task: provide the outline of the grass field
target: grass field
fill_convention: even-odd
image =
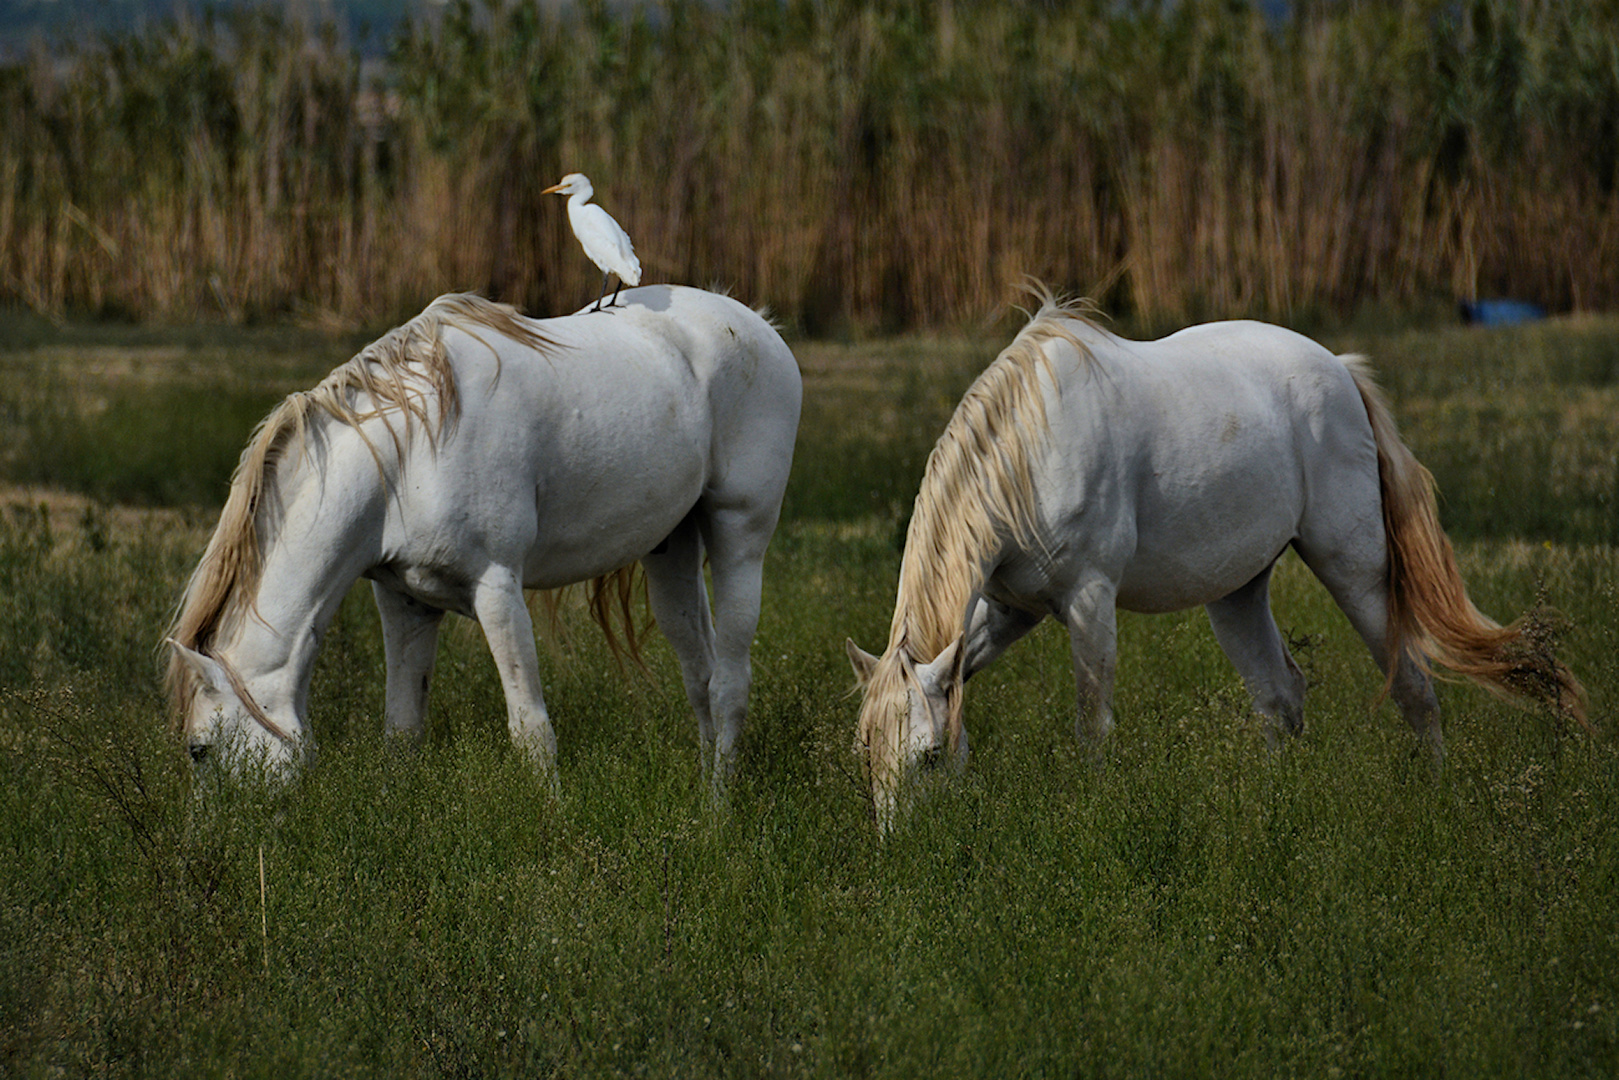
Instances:
[[[1291,555],[1274,584],[1277,616],[1312,684],[1305,735],[1269,755],[1202,614],[1122,619],[1117,728],[1105,768],[1094,770],[1073,745],[1065,636],[1048,625],[972,682],[966,706],[975,755],[965,778],[938,786],[889,842],[877,843],[859,779],[843,636],[879,647],[892,603],[900,530],[927,449],[966,383],[1010,333],[1010,325],[955,338],[794,344],[805,371],[806,411],[785,517],[769,559],[750,725],[729,810],[709,809],[673,660],[658,640],[650,680],[623,677],[582,617],[540,656],[561,749],[557,795],[507,749],[500,686],[476,628],[460,622],[444,636],[427,743],[413,756],[383,746],[381,643],[365,589],[348,598],[329,634],[311,694],[320,759],[293,789],[194,789],[159,695],[157,638],[209,531],[234,455],[268,404],[347,357],[358,342],[293,331],[58,330],[14,320],[0,339],[0,643],[0,1073],[16,1076],[1056,1075],[1077,1076],[1611,1076],[1619,1054],[1619,758],[1609,732],[1619,677],[1615,542],[1619,537],[1619,321],[1586,320],[1499,331],[1332,329],[1328,344],[1374,355],[1414,450],[1435,470],[1474,599],[1500,618],[1544,600],[1566,617],[1565,657],[1587,683],[1602,735],[1567,732],[1462,685],[1443,687],[1449,758],[1436,776],[1378,690],[1381,681],[1341,616]]]

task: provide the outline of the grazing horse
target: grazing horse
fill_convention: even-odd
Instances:
[[[1045,298],[1039,311],[968,391],[930,455],[909,526],[888,645],[879,659],[846,642],[863,694],[859,725],[879,828],[889,828],[905,770],[942,757],[964,763],[968,745],[962,711],[963,683],[1050,614],[1066,625],[1078,693],[1077,736],[1097,748],[1113,726],[1116,608],[1151,613],[1205,606],[1221,647],[1242,676],[1274,744],[1277,732],[1301,729],[1305,679],[1282,641],[1270,610],[1267,589],[1275,560],[1291,546],[1334,598],[1388,677],[1386,686],[1414,732],[1439,756],[1442,733],[1428,666],[1435,662],[1498,692],[1541,701],[1583,720],[1583,689],[1566,668],[1525,641],[1520,626],[1501,628],[1470,603],[1438,519],[1431,477],[1404,445],[1363,357],[1340,357],[1286,329],[1250,321],[1195,326],[1156,342],[1125,341],[1085,319],[1082,306]]]
[[[169,685],[193,760],[258,756],[274,768],[294,766],[310,743],[306,719],[311,670],[320,641],[342,598],[359,578],[371,579],[386,646],[386,730],[411,736],[422,732],[441,616],[451,610],[480,622],[503,683],[510,737],[550,770],[556,741],[541,693],[533,628],[524,592],[595,580],[599,622],[615,597],[627,614],[630,575],[640,561],[653,615],[673,647],[699,728],[704,768],[722,788],[746,712],[765,551],[778,519],[800,414],[801,382],[795,358],[766,319],[728,297],[678,286],[633,289],[606,318],[574,316],[538,321],[472,295],[447,295],[358,354],[310,391],[292,394],[261,423],[241,457],[219,525],[187,587],[170,633]],[[712,574],[713,613],[704,579],[705,554]]]

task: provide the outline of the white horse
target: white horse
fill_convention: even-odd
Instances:
[[[1124,341],[1047,296],[1041,309],[966,394],[930,456],[909,527],[888,644],[880,659],[846,644],[864,693],[859,723],[879,827],[891,825],[899,783],[908,768],[944,757],[962,764],[969,746],[962,718],[962,684],[1050,614],[1067,627],[1078,692],[1077,736],[1098,748],[1112,726],[1116,609],[1164,613],[1203,604],[1222,648],[1245,681],[1270,739],[1301,729],[1305,679],[1284,644],[1269,610],[1268,585],[1274,562],[1291,545],[1329,591],[1389,678],[1386,686],[1414,731],[1439,755],[1442,735],[1427,666],[1431,660],[1498,691],[1540,700],[1583,720],[1583,690],[1567,669],[1523,639],[1520,626],[1501,628],[1473,608],[1437,518],[1431,478],[1403,443],[1362,357],[1340,357],[1288,330],[1249,321],[1193,327],[1156,342]]]
[[[728,297],[677,286],[631,290],[611,312],[535,321],[475,296],[447,295],[337,369],[313,390],[291,395],[262,422],[242,456],[219,524],[186,590],[170,633],[169,684],[193,759],[226,758],[231,766],[253,755],[280,769],[297,763],[311,743],[306,718],[311,669],[323,632],[354,581],[369,577],[381,617],[386,659],[386,728],[393,734],[421,733],[441,617],[450,610],[480,622],[503,683],[510,736],[549,770],[556,740],[543,698],[525,589],[551,589],[594,578],[599,622],[615,596],[627,613],[629,576],[640,561],[653,615],[674,648],[699,729],[704,768],[722,788],[746,712],[765,551],[778,519],[800,414],[801,382],[795,358],[765,318]],[[704,578],[705,552],[712,576],[713,615]]]

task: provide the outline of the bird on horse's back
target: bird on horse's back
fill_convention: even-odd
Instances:
[[[543,190],[542,194],[558,193],[568,196],[568,210],[570,225],[586,254],[604,274],[601,293],[592,311],[602,310],[608,278],[616,273],[621,285],[637,286],[641,280],[641,267],[627,233],[602,207],[590,203],[594,190],[590,180],[581,173],[570,173],[557,184]],[[620,290],[616,289],[607,307],[616,307]]]
[[[307,680],[319,638],[351,583],[369,577],[384,626],[388,729],[413,735],[422,729],[440,619],[450,610],[478,619],[501,672],[512,736],[549,768],[555,754],[523,591],[595,579],[599,595],[614,595],[639,560],[654,615],[673,644],[701,734],[705,766],[722,785],[746,709],[749,647],[758,618],[761,563],[778,516],[796,431],[801,390],[796,361],[766,319],[729,298],[692,289],[661,285],[631,291],[612,319],[529,320],[475,297],[445,297],[341,367],[312,392],[292,396],[265,421],[244,453],[219,527],[191,581],[172,630],[171,682],[195,757],[222,741],[235,741],[279,764],[293,763],[306,743]],[[702,581],[705,556],[715,583],[712,615]]]

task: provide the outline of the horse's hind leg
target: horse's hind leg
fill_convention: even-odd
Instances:
[[[1381,671],[1386,675],[1394,663],[1390,692],[1408,725],[1438,761],[1442,756],[1442,738],[1439,707],[1429,676],[1408,652],[1391,658],[1387,647],[1388,611],[1386,556],[1384,547],[1380,504],[1373,511],[1377,516],[1361,523],[1360,529],[1339,533],[1346,536],[1375,536],[1376,544],[1336,544],[1331,546],[1301,540],[1297,545],[1301,557],[1324,585],[1360,636]]]
[[[381,618],[386,666],[386,691],[385,704],[386,730],[390,736],[418,738],[423,730],[443,611],[423,604],[373,581],[373,594]]]
[[[1258,712],[1266,719],[1266,741],[1274,750],[1279,733],[1296,734],[1302,729],[1305,679],[1282,640],[1269,606],[1268,586],[1274,563],[1243,587],[1205,606],[1218,642],[1243,679]]]
[[[556,741],[542,695],[532,621],[525,602],[520,577],[505,567],[492,567],[474,587],[473,607],[500,675],[508,708],[508,727],[513,743],[529,753],[542,768],[549,772],[555,765]]]
[[[653,554],[642,557],[652,614],[677,656],[689,704],[698,720],[700,757],[705,772],[713,764],[716,737],[711,709],[710,686],[714,668],[714,630],[702,565],[702,544],[695,516],[688,516]]]
[[[722,793],[734,766],[735,748],[747,714],[751,675],[750,651],[760,616],[763,558],[775,525],[777,505],[764,506],[717,507],[708,512],[704,529],[714,590],[715,637],[715,665],[708,692],[716,731],[713,752],[713,781],[716,794]]]

